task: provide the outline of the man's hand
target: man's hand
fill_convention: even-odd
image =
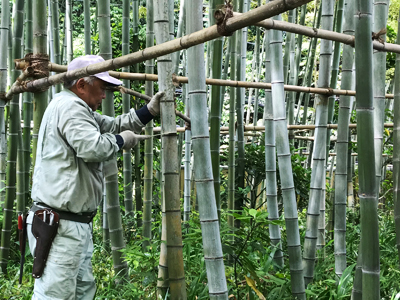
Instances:
[[[147,107],[150,113],[154,116],[156,116],[160,114],[160,102],[161,98],[166,94],[163,92],[158,92],[152,97],[150,101],[147,105]]]
[[[138,142],[151,138],[151,136],[147,135],[138,135],[133,132],[134,131],[127,130],[120,133],[119,134],[122,138],[124,142],[122,149],[127,150],[133,148],[136,144],[137,146]]]

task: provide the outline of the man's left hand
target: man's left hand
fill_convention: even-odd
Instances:
[[[158,92],[152,97],[150,101],[147,105],[147,107],[150,113],[154,116],[158,116],[160,113],[160,102],[161,98],[166,94],[163,92]]]

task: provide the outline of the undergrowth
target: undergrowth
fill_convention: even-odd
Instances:
[[[245,209],[241,215],[235,214],[241,221],[241,229],[233,232],[226,224],[227,213],[222,214],[221,236],[223,247],[227,282],[229,290],[230,299],[291,299],[290,288],[290,277],[287,254],[284,250],[285,266],[280,270],[273,262],[274,249],[270,246],[268,226],[271,222],[267,220],[267,214],[264,210]],[[100,220],[96,217],[93,228],[95,247],[92,263],[97,285],[96,299],[156,299],[158,266],[160,243],[160,214],[155,214],[153,225],[153,238],[147,251],[142,251],[142,239],[139,231],[126,229],[125,235],[130,237],[124,254],[130,270],[129,282],[116,285],[116,275],[113,270],[111,253],[102,246]],[[349,212],[347,230],[347,269],[339,282],[334,273],[334,263],[333,242],[329,241],[319,255],[315,271],[315,280],[308,287],[306,291],[308,299],[350,299],[360,236],[360,229],[357,215]],[[208,299],[207,277],[203,255],[201,230],[198,216],[195,212],[188,224],[183,224],[184,260],[188,299]],[[380,228],[381,278],[381,299],[395,299],[400,290],[400,275],[393,217],[390,213],[381,211],[379,216]],[[32,270],[32,256],[28,253],[26,259],[23,285],[18,284],[19,268],[18,246],[15,241],[7,274],[0,274],[0,299],[31,299],[34,281],[30,274]],[[305,212],[298,214],[302,240],[304,239]],[[286,249],[285,240],[284,220],[274,221],[282,226],[283,249]]]

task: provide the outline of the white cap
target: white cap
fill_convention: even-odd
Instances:
[[[84,55],[86,56],[81,56],[72,60],[68,66],[67,70],[70,71],[82,68],[92,64],[100,63],[105,61],[101,56],[95,55]],[[122,81],[119,80],[110,76],[107,70],[103,72],[92,75],[106,82],[110,83],[114,85],[122,85]]]

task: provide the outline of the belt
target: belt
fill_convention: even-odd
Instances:
[[[59,214],[59,218],[61,219],[82,223],[90,223],[96,214],[97,210],[92,212],[74,213],[63,211],[57,210],[43,203],[37,203],[37,205],[33,204],[30,210],[30,211],[35,212],[41,209],[46,208],[50,209]]]

